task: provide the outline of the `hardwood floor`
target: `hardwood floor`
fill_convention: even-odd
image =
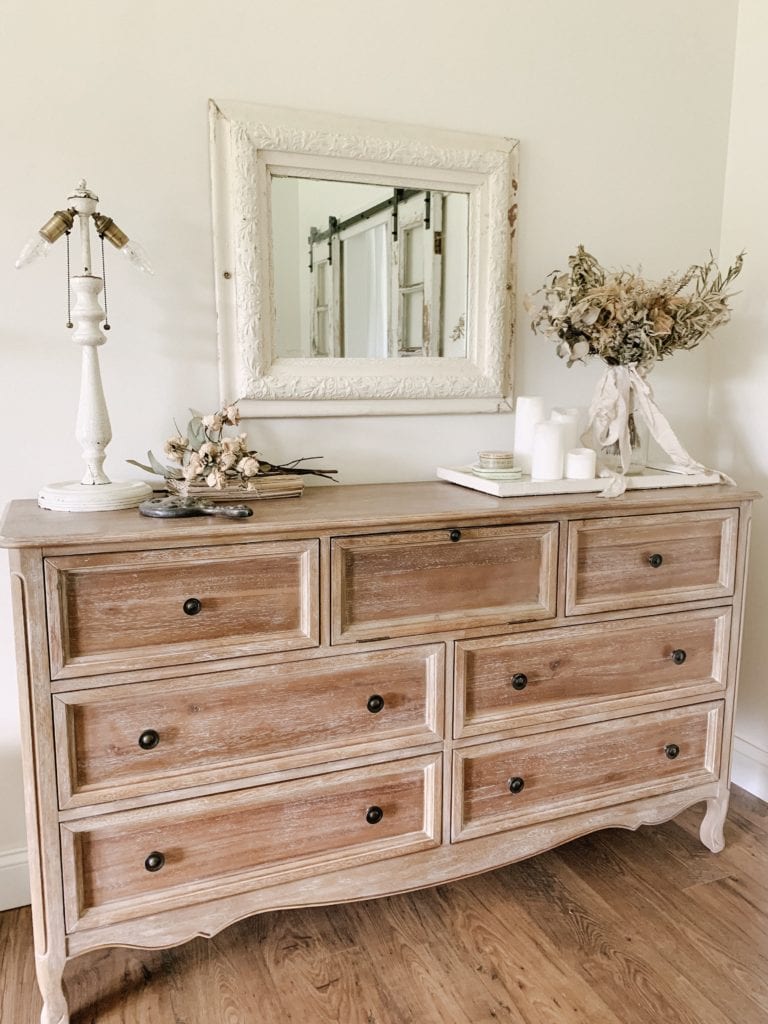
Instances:
[[[73,1024],[503,1024],[764,1024],[768,1017],[768,805],[736,788],[726,824],[726,851],[713,856],[697,840],[702,808],[692,809],[671,823],[634,832],[610,830],[577,840],[552,852],[473,879],[406,896],[344,906],[267,914],[241,922],[210,940],[197,940],[172,950],[152,952],[112,949],[82,956],[66,969]],[[37,1024],[41,1008],[34,975],[29,908],[0,914],[1,1024]]]

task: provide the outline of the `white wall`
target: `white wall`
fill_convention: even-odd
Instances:
[[[16,273],[12,264],[24,240],[63,202],[83,174],[102,196],[102,208],[151,252],[157,275],[148,281],[114,259],[108,266],[112,330],[101,360],[115,436],[106,468],[119,478],[126,457],[139,457],[167,437],[174,417],[184,420],[188,405],[208,410],[216,406],[216,352],[207,143],[207,98],[233,98],[521,138],[519,248],[519,293],[532,289],[582,241],[608,264],[642,264],[655,275],[699,259],[719,241],[737,0],[646,0],[641,4],[603,0],[487,0],[470,6],[462,0],[389,0],[384,18],[372,19],[370,5],[349,2],[169,0],[66,4],[5,0],[0,24],[4,221],[0,244],[0,408],[5,425],[0,500],[34,495],[41,483],[79,475],[79,453],[72,436],[79,377],[78,355],[66,332],[64,250],[60,242],[47,262]],[[510,416],[459,417],[291,420],[252,423],[252,442],[275,459],[324,453],[346,482],[431,478],[435,464],[467,460],[479,449],[510,445]],[[0,851],[24,848],[8,584],[0,565]],[[521,316],[516,358],[517,391],[544,393],[553,405],[587,404],[599,367],[566,369],[547,343],[531,336]],[[700,450],[706,423],[709,349],[702,348],[654,371],[658,394],[694,451]]]
[[[768,66],[765,55],[768,38],[768,6],[761,0],[740,0],[736,67],[723,215],[722,247],[725,252],[747,249],[746,264],[738,285],[743,294],[735,301],[736,314],[713,348],[713,367],[710,412],[717,464],[729,469],[741,483],[756,488],[768,497],[768,407],[766,388],[768,381],[768,197],[765,184],[768,179],[768,127],[765,114],[765,98],[768,93]],[[768,634],[765,627],[768,606],[768,501],[757,502],[753,523],[752,550],[737,719],[737,736],[734,778],[768,801],[768,688],[765,681],[768,662]]]

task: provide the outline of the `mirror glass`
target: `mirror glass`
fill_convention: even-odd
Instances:
[[[271,177],[271,197],[276,355],[291,358],[370,358],[466,357],[469,199],[467,193],[282,175]]]

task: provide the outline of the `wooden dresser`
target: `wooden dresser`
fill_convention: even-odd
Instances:
[[[701,840],[715,852],[723,843],[752,494],[725,485],[633,492],[611,501],[593,495],[503,500],[441,482],[425,484],[311,487],[302,499],[255,503],[251,520],[150,520],[132,511],[73,514],[40,511],[33,502],[13,502],[2,524],[2,543],[11,549],[36,950],[45,1024],[67,1024],[68,1010],[61,979],[66,961],[90,949],[113,945],[161,947],[215,932],[252,912],[380,896],[457,879],[526,857],[598,828],[662,822],[698,801],[706,801]]]

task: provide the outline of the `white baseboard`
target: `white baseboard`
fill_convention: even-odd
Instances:
[[[768,801],[768,751],[735,736],[732,771],[731,776],[733,782],[764,801]]]
[[[0,853],[0,911],[14,908],[30,904],[30,886],[28,868],[27,849],[19,849]]]

